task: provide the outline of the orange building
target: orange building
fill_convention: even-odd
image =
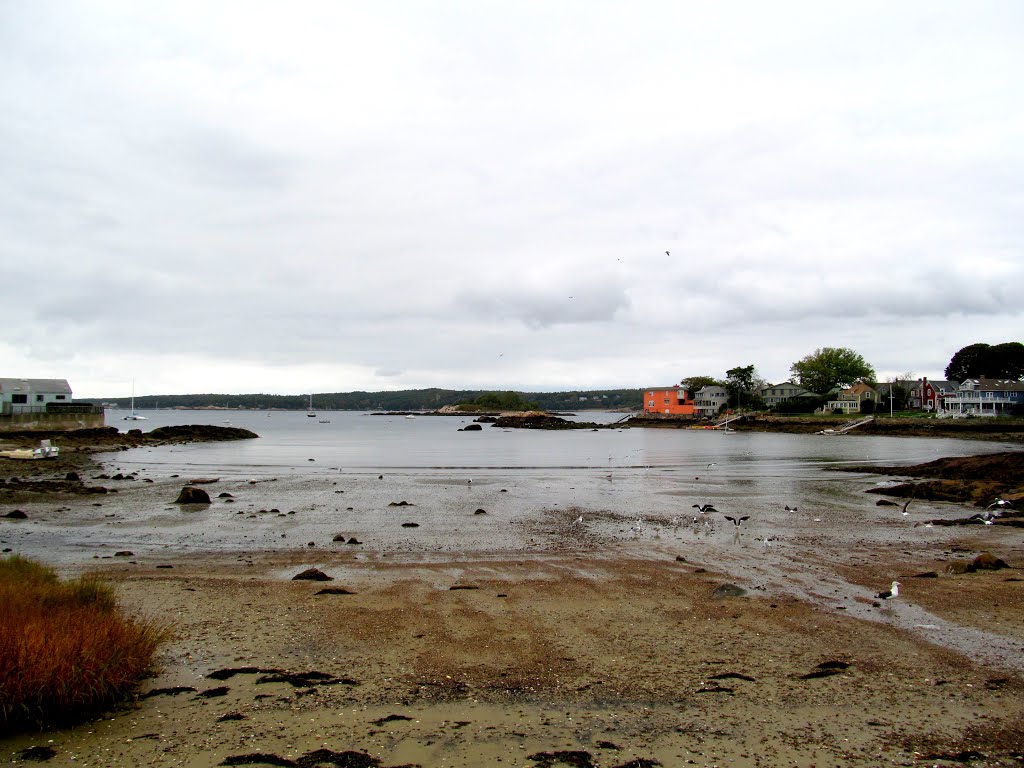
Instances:
[[[645,390],[644,394],[643,413],[660,414],[694,416],[695,408],[692,395],[679,385],[673,388],[653,389]]]

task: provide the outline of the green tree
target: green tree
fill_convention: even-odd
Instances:
[[[966,346],[955,353],[945,371],[946,378],[953,381],[962,381],[966,379],[985,377],[990,378],[1019,380],[1024,378],[1024,345],[1019,342],[1008,342],[995,345],[977,343]]]
[[[765,407],[760,395],[760,391],[765,385],[764,381],[757,374],[755,366],[752,364],[744,367],[736,367],[726,371],[727,378],[725,386],[729,393],[729,405],[735,407],[744,407],[754,409],[759,409]]]
[[[680,383],[683,388],[692,395],[698,390],[706,386],[716,386],[720,385],[724,386],[724,382],[709,376],[704,376],[700,375],[683,378]]]
[[[823,347],[792,364],[790,369],[797,383],[813,392],[821,394],[826,393],[835,387],[848,387],[860,380],[873,381],[876,375],[874,370],[860,354],[848,348]]]

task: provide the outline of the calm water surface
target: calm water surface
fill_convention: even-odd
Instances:
[[[749,478],[793,475],[841,464],[913,464],[945,456],[977,454],[1007,449],[1003,444],[966,440],[882,437],[853,434],[830,436],[634,428],[630,429],[557,431],[501,429],[484,423],[482,431],[458,431],[472,422],[471,417],[453,416],[377,416],[360,412],[319,412],[314,419],[301,412],[156,410],[143,412],[148,421],[123,421],[126,411],[108,410],[106,423],[123,431],[137,427],[145,431],[164,425],[207,424],[242,427],[256,432],[261,439],[131,450],[116,454],[118,463],[168,468],[214,469],[221,473],[247,474],[260,469],[281,473],[312,474],[342,470],[416,471],[459,470],[518,470],[555,469],[618,473],[661,471],[710,472]],[[574,420],[610,423],[620,420],[623,414],[599,412],[575,415]]]

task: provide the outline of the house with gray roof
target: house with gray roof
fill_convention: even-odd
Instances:
[[[6,415],[32,413],[45,413],[51,403],[69,405],[72,401],[72,390],[66,379],[40,379],[0,378],[0,414]]]

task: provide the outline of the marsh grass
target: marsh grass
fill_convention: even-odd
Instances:
[[[90,576],[62,582],[52,570],[23,557],[0,558],[0,732],[31,726],[61,725],[91,717],[125,697],[150,668],[156,648],[170,633],[169,623],[124,616],[111,587]]]

